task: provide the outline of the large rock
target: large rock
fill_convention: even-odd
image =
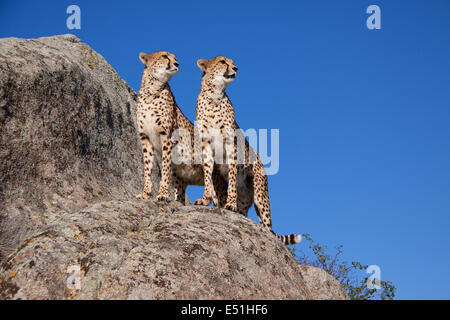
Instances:
[[[0,39],[0,257],[0,261],[28,237],[63,212],[71,212],[94,202],[133,196],[141,191],[143,177],[142,156],[136,131],[135,118],[136,94],[103,58],[72,34],[36,39],[24,39],[10,38]]]
[[[98,203],[75,213],[62,215],[48,227],[24,241],[20,249],[7,260],[0,275],[3,290],[0,290],[2,299],[175,299],[308,299],[312,296],[302,277],[295,260],[285,246],[258,224],[243,216],[227,211],[214,208],[201,208],[177,204],[161,205],[147,201],[133,200],[129,201],[114,201]],[[78,265],[80,272],[80,290],[66,282]]]
[[[0,41],[0,299],[296,299],[344,299],[339,283],[308,267],[300,268],[285,246],[260,225],[241,215],[215,208],[184,206],[178,203],[165,204],[134,199],[142,186],[142,158],[135,123],[136,95],[99,54],[71,34],[30,40],[7,38]],[[153,173],[154,195],[158,187],[159,172],[158,167]]]

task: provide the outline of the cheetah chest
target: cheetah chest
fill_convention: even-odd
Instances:
[[[155,118],[150,116],[150,114],[145,114],[145,113],[140,117],[143,119],[142,124],[140,128],[140,132],[144,133],[148,138],[153,147],[154,151],[158,153],[159,154],[161,154],[162,150],[161,139],[156,120]]]

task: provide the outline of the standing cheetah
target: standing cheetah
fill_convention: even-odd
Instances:
[[[232,60],[225,57],[220,56],[209,60],[199,59],[197,63],[203,74],[200,94],[198,95],[196,111],[196,125],[202,137],[202,157],[205,183],[204,198],[196,200],[194,204],[203,205],[209,205],[211,201],[217,206],[218,200],[212,182],[212,175],[215,167],[219,167],[219,171],[229,185],[225,208],[247,215],[248,210],[254,202],[255,210],[262,225],[272,232],[271,216],[268,189],[267,175],[257,152],[249,146],[235,120],[234,109],[225,91],[226,87],[233,81],[236,76],[237,68]],[[298,243],[302,236],[293,234],[288,236],[276,236],[286,245]],[[217,159],[222,160],[224,151],[226,164],[218,163]],[[245,157],[241,159],[238,164],[238,156]]]
[[[172,76],[178,72],[179,65],[175,56],[168,52],[162,51],[150,54],[140,53],[139,58],[145,66],[141,83],[141,87],[138,94],[137,115],[138,130],[144,157],[144,178],[145,182],[143,191],[137,198],[146,199],[151,197],[152,186],[151,177],[151,171],[155,162],[155,157],[162,160],[161,181],[157,201],[167,201],[169,196],[169,184],[173,183],[175,194],[175,200],[185,203],[185,192],[187,185],[203,185],[204,181],[202,165],[193,162],[194,126],[183,114],[177,105],[168,83]],[[213,178],[214,185],[217,189],[221,205],[225,203],[227,186],[225,180],[216,173]],[[176,150],[178,158],[187,159],[183,162],[173,163],[172,150]],[[179,134],[178,141],[175,149],[173,139],[175,129],[185,134]]]

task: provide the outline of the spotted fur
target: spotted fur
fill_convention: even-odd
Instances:
[[[141,86],[138,94],[137,115],[138,130],[144,158],[144,190],[137,197],[141,199],[150,198],[152,189],[151,172],[157,158],[161,160],[161,180],[157,200],[162,201],[168,201],[169,195],[169,186],[173,185],[175,193],[175,200],[185,203],[185,193],[187,185],[203,185],[204,181],[202,166],[194,163],[194,126],[184,115],[178,106],[168,83],[172,76],[178,72],[179,65],[175,55],[165,51],[148,54],[142,53],[138,56],[145,66],[142,77]],[[223,178],[219,175],[215,174],[213,178],[213,184],[218,191],[221,205],[225,204],[227,185]],[[172,160],[172,152],[177,152],[178,156],[188,155],[189,160],[175,165]],[[175,149],[174,134],[175,129],[184,129],[190,136],[179,135]]]
[[[247,216],[249,209],[254,202],[256,212],[261,224],[271,232],[272,228],[267,176],[259,156],[255,150],[251,148],[243,136],[235,120],[235,115],[233,106],[225,91],[226,87],[233,81],[237,74],[237,68],[231,59],[220,56],[209,60],[199,59],[197,63],[199,67],[203,72],[201,90],[197,100],[196,115],[196,124],[202,136],[202,158],[205,183],[204,197],[194,202],[199,205],[209,205],[211,201],[216,205],[218,201],[212,182],[213,171],[215,167],[229,184],[225,208],[238,212]],[[293,234],[286,236],[276,236],[285,244],[295,244],[301,240],[300,235]],[[216,153],[223,150],[225,154],[223,164],[217,163]],[[245,150],[237,150],[236,140],[242,139]],[[211,135],[211,128],[220,131],[221,139]],[[245,161],[238,162],[238,154],[245,156]],[[223,144],[219,150],[218,141]]]

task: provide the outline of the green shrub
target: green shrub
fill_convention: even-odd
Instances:
[[[366,272],[368,266],[362,264],[358,262],[348,263],[339,259],[343,251],[343,246],[338,246],[333,256],[328,253],[328,247],[315,243],[311,238],[309,234],[303,234],[303,239],[308,241],[308,253],[301,250],[297,252],[295,247],[288,248],[300,265],[307,265],[323,269],[341,283],[347,292],[351,300],[374,300],[378,299],[385,300],[393,300],[395,295],[396,287],[389,281],[381,280],[379,284],[382,289],[369,289],[366,284],[369,277]],[[361,277],[361,273],[366,276]]]

